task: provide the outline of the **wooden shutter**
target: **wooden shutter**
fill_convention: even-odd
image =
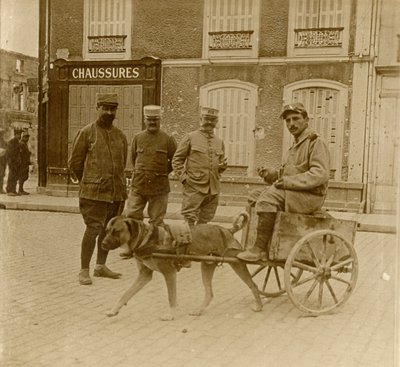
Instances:
[[[217,126],[216,133],[224,142],[229,165],[234,166],[249,166],[252,155],[253,146],[251,138],[254,127],[254,112],[250,106],[251,97],[249,91],[241,88],[229,87],[225,87],[211,90],[208,94],[207,99],[207,104],[215,108],[219,109],[219,121]]]
[[[210,25],[209,31],[213,32],[220,31],[232,31],[253,30],[253,0],[211,0]]]
[[[313,28],[334,28],[343,26],[343,0],[298,0],[296,10],[296,28],[302,29]]]
[[[309,126],[318,132],[327,143],[330,151],[331,169],[335,180],[341,180],[342,158],[343,147],[342,146],[343,123],[344,116],[341,116],[339,101],[339,91],[328,88],[306,88],[293,91],[293,100],[304,104],[309,114]]]
[[[96,93],[117,93],[119,102],[117,116],[114,125],[122,130],[126,136],[130,147],[133,136],[142,130],[142,85],[116,86],[104,86],[70,85],[69,104],[69,152],[74,138],[79,129],[96,120],[97,116],[96,105]],[[128,164],[127,168],[131,168],[131,163],[128,159]]]
[[[89,36],[94,36],[127,35],[126,28],[125,15],[128,13],[126,7],[126,0],[121,0],[117,1],[111,0],[90,0],[89,9]]]

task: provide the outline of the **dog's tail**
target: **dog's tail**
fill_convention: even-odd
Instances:
[[[249,221],[249,215],[246,211],[242,211],[234,217],[232,224],[232,227],[228,230],[233,234],[242,229]]]

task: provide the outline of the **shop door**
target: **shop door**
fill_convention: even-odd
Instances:
[[[380,78],[381,84],[381,90],[378,94],[377,113],[375,121],[373,144],[372,150],[373,154],[372,159],[373,168],[369,186],[370,190],[371,211],[377,213],[395,213],[398,197],[397,191],[399,175],[399,155],[400,131],[399,127],[400,107],[400,83],[398,77],[387,77],[384,76]]]
[[[128,140],[129,147],[128,158],[130,155],[130,147],[133,136],[142,130],[142,85],[119,86],[111,85],[71,85],[69,91],[69,124],[68,147],[69,154],[74,137],[78,130],[84,126],[96,120],[97,116],[96,107],[96,93],[114,93],[118,94],[119,104],[116,119],[113,124],[122,130],[125,134]],[[129,157],[128,160],[127,168],[131,170],[132,166]]]

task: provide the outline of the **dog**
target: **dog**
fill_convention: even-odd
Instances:
[[[177,273],[182,266],[178,253],[202,255],[234,256],[243,250],[240,244],[234,237],[234,233],[243,228],[249,219],[248,213],[243,212],[234,218],[232,225],[229,229],[214,224],[201,224],[191,227],[185,224],[187,230],[182,230],[182,224],[167,225],[154,227],[134,219],[122,216],[111,218],[106,227],[106,235],[101,246],[106,250],[112,250],[127,246],[135,258],[138,269],[138,276],[132,285],[122,296],[111,310],[105,314],[110,317],[116,316],[124,305],[152,279],[152,273],[158,270],[164,277],[167,285],[169,304],[169,312],[161,316],[161,320],[168,321],[174,319],[177,305],[176,284]],[[217,263],[210,261],[201,261],[202,278],[205,292],[203,303],[195,310],[189,314],[197,317],[202,314],[213,298],[212,282],[213,276]],[[253,311],[257,312],[261,311],[263,307],[259,291],[248,270],[245,262],[238,261],[229,264],[240,278],[250,289],[253,295],[255,303]],[[152,256],[152,252],[164,252],[177,254],[176,259],[163,259]],[[186,251],[181,249],[186,246]]]

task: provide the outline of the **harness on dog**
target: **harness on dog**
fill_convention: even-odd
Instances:
[[[148,228],[143,224],[137,237],[134,244],[133,242],[130,247],[135,257],[142,258],[150,257],[153,252],[176,254],[177,256],[176,266],[178,270],[182,267],[179,255],[183,255],[187,254],[189,245],[192,241],[192,234],[189,225],[185,223],[171,226],[165,224],[162,226],[151,226]]]

